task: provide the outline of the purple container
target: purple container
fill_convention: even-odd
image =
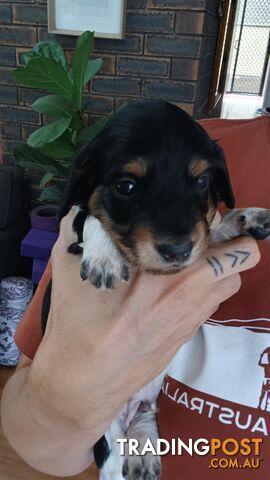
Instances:
[[[45,205],[37,206],[32,210],[31,215],[31,224],[33,228],[41,230],[45,230],[51,232],[59,232],[59,223],[57,217],[58,210],[59,206],[52,204],[47,204]]]
[[[24,238],[21,243],[21,255],[32,258],[36,259],[37,258],[45,261],[48,260],[55,242],[56,242],[59,233],[32,228],[27,234]]]

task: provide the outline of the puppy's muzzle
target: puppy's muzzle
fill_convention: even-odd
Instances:
[[[193,246],[193,242],[190,240],[184,240],[176,245],[164,244],[157,246],[157,250],[162,257],[166,262],[175,262],[180,263],[187,260],[190,256],[192,251]]]

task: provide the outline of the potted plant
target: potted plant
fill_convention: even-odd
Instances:
[[[68,66],[62,47],[56,42],[38,42],[33,49],[24,55],[24,67],[14,70],[14,76],[22,85],[47,91],[49,95],[42,96],[31,105],[34,110],[52,119],[49,123],[39,128],[30,135],[25,144],[15,146],[14,155],[16,163],[28,170],[43,174],[40,184],[43,188],[39,199],[47,204],[38,206],[31,212],[32,228],[23,240],[21,246],[21,254],[33,258],[33,264],[32,277],[33,283],[38,283],[57,237],[58,226],[56,214],[62,195],[61,189],[51,182],[56,178],[65,181],[69,175],[71,164],[76,151],[79,146],[93,139],[107,121],[109,117],[102,118],[89,127],[86,124],[84,113],[85,109],[83,98],[83,91],[85,86],[99,70],[102,64],[102,59],[89,59],[93,46],[94,32],[86,31],[78,37],[72,61],[71,67]]]
[[[31,105],[34,110],[54,120],[39,128],[30,135],[25,144],[19,145],[14,148],[14,157],[17,164],[22,166],[26,169],[44,174],[40,183],[43,188],[40,197],[40,201],[60,203],[62,192],[52,181],[55,177],[66,180],[69,174],[71,165],[75,152],[79,146],[93,139],[107,121],[109,117],[102,118],[89,127],[85,123],[84,113],[85,107],[83,100],[83,90],[86,85],[99,70],[102,64],[102,59],[89,59],[93,46],[94,32],[86,31],[78,37],[74,53],[71,67],[68,66],[62,47],[57,42],[39,42],[33,48],[23,56],[25,66],[14,71],[15,78],[24,86],[41,89],[51,94],[42,96]]]

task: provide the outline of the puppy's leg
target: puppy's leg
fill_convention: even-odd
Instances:
[[[131,422],[127,432],[127,439],[137,439],[139,447],[136,449],[141,452],[149,438],[155,449],[156,447],[159,436],[156,419],[156,409],[147,402],[142,402]],[[160,456],[155,455],[151,452],[147,452],[144,456],[133,454],[129,456],[128,445],[127,443],[125,451],[125,456],[122,473],[125,480],[158,480],[160,476],[161,461]]]
[[[106,288],[110,289],[114,287],[118,281],[123,280],[127,281],[129,278],[129,268],[127,262],[115,246],[99,220],[92,216],[88,216],[85,221],[83,231],[83,257],[81,267],[81,278],[86,281],[87,277],[96,288]]]
[[[122,439],[126,437],[120,426],[118,422],[114,419],[110,427],[104,436],[102,441],[103,443],[102,447],[101,447],[103,459],[101,463],[97,461],[97,451],[96,444],[94,449],[95,455],[95,459],[97,464],[100,469],[100,480],[124,480],[123,476],[122,476],[123,458],[120,454],[120,444],[115,440]]]
[[[213,245],[227,239],[232,239],[242,235],[252,236],[258,240],[266,239],[268,236],[270,239],[270,210],[261,208],[252,207],[252,208],[235,209],[225,215],[220,224],[216,229],[212,229],[210,233],[210,243]]]
[[[163,371],[154,379],[143,387],[132,397],[134,402],[130,402],[128,410],[128,415],[126,420],[127,428],[127,438],[132,439],[136,439],[139,443],[139,450],[140,452],[149,438],[154,447],[157,445],[157,440],[159,437],[156,414],[156,400],[159,394],[166,374],[167,368]],[[129,455],[128,449],[126,449],[123,467],[123,475],[126,480],[156,480],[160,479],[161,460],[159,456],[155,455],[151,452],[147,452],[145,456]],[[136,409],[134,415],[134,405]]]

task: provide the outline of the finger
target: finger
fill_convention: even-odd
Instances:
[[[60,226],[60,230],[58,239],[55,245],[56,248],[60,247],[66,249],[72,243],[77,241],[77,236],[72,227],[73,222],[76,215],[77,211],[76,207],[72,207],[68,214],[61,220]]]
[[[213,311],[216,311],[216,307],[231,297],[238,292],[241,287],[241,277],[239,273],[238,273],[228,277],[224,278],[217,283],[208,296],[209,304],[213,305]]]
[[[206,298],[200,302],[200,308],[197,312],[199,321],[195,326],[196,328],[202,324],[216,312],[220,305],[238,292],[241,286],[241,277],[239,273],[226,278],[216,283],[215,288],[211,288],[207,295],[207,298]]]
[[[68,214],[61,220],[60,229],[60,238],[62,235],[64,239],[65,238],[66,241],[74,240],[74,232],[72,228],[72,225],[78,210],[76,207],[72,207]]]
[[[221,214],[217,211],[212,222],[210,226],[211,229],[214,229],[218,227],[218,226],[221,222]]]
[[[189,341],[196,333],[199,327],[205,323],[218,309],[221,304],[238,292],[241,286],[241,279],[240,274],[236,274],[229,278],[225,278],[216,284],[214,290],[213,287],[205,299],[205,301],[200,302],[200,308],[194,311],[192,322],[189,322],[187,332],[183,331],[183,324],[179,324],[176,331],[174,331],[171,338],[170,338],[172,346],[183,344],[183,334],[184,336],[184,342]]]
[[[249,269],[254,267],[260,261],[260,254],[258,246],[254,240],[247,237],[243,237],[226,242],[212,249],[208,250],[206,254],[198,263],[203,266],[202,273],[207,275],[208,278],[212,278],[213,281],[217,281]]]

